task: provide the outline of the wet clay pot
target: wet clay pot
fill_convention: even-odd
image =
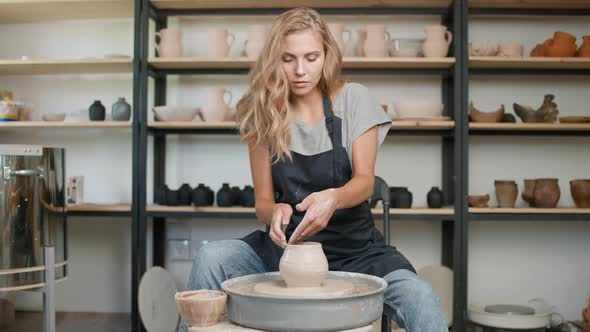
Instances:
[[[517,198],[518,188],[516,182],[514,181],[497,180],[494,182],[495,186],[495,190],[498,206],[502,208],[514,208],[516,199]]]
[[[590,208],[590,179],[576,179],[570,181],[570,188],[573,199],[577,208]]]
[[[576,55],[577,50],[576,41],[576,37],[566,32],[556,31],[553,37],[545,41],[544,46],[544,56],[551,57],[572,57]]]
[[[317,287],[321,285],[326,278],[328,273],[328,261],[323,251],[321,243],[315,242],[305,242],[300,244],[287,245],[279,263],[279,267],[280,275],[286,283],[288,287]]]
[[[471,207],[483,208],[487,208],[488,206],[488,202],[490,198],[489,194],[485,194],[487,195],[469,195],[468,198],[468,205]]]
[[[522,199],[528,203],[531,207],[535,207],[534,196],[534,192],[536,181],[536,179],[524,179],[524,189],[521,195]]]
[[[202,290],[179,292],[175,294],[176,305],[181,317],[189,326],[210,326],[217,323],[226,310],[227,296],[224,292],[214,290],[200,289]]]
[[[579,49],[578,48],[577,55],[579,57],[590,57],[590,35],[589,35],[581,37],[583,38],[583,42]]]
[[[535,207],[540,208],[555,208],[560,198],[560,190],[557,178],[546,178],[544,179],[536,179],[535,183],[534,196]]]

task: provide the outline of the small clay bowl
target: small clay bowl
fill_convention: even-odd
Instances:
[[[468,198],[468,204],[470,207],[474,207],[481,208],[488,207],[488,202],[490,198],[489,194],[485,194],[487,195],[469,195]]]
[[[200,289],[202,290],[178,292],[175,295],[176,304],[181,317],[189,326],[209,326],[217,323],[226,310],[227,296],[224,292],[214,290]]]
[[[51,113],[47,114],[43,114],[41,118],[45,121],[50,121],[57,122],[64,121],[66,114],[64,113]]]

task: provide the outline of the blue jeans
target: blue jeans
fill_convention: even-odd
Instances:
[[[388,274],[383,278],[389,283],[384,293],[384,303],[392,307],[395,312],[393,319],[399,326],[409,332],[431,332],[448,331],[447,322],[442,312],[438,298],[432,287],[409,270],[398,270]],[[224,240],[208,243],[201,248],[194,260],[188,283],[187,290],[207,289],[216,290],[221,290],[221,284],[224,280],[251,274],[268,272],[262,261],[248,244],[240,240]],[[181,321],[179,332],[187,332],[187,326],[185,322]]]

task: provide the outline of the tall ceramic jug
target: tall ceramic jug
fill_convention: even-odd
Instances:
[[[357,38],[355,52],[355,56],[360,57],[364,57],[365,55],[364,50],[364,46],[366,38],[366,30],[365,28],[361,28],[357,30]]]
[[[329,23],[328,26],[331,33],[335,39],[341,52],[342,56],[344,56],[351,38],[351,31],[343,26],[342,24],[336,23]],[[348,38],[344,39],[344,34],[347,33],[347,37]]]
[[[231,109],[229,105],[232,100],[232,95],[230,91],[224,88],[216,87],[206,89],[206,104],[202,110],[203,116],[206,122],[216,122],[227,121],[231,116]],[[227,102],[225,100],[225,95],[229,96]]]
[[[452,41],[452,33],[448,31],[446,26],[440,25],[436,25],[434,26],[428,26],[425,28],[426,38],[422,46],[422,50],[425,57],[446,57],[448,53],[449,48]]]
[[[208,28],[208,58],[220,58],[229,56],[229,51],[231,47],[235,41],[235,35],[229,32],[224,28]],[[228,40],[228,37],[232,37]]]
[[[268,28],[263,25],[250,25],[248,28],[248,39],[244,43],[245,53],[247,57],[257,59],[264,46],[268,35]]]
[[[165,28],[167,29],[162,29],[154,34],[160,38],[160,42],[155,44],[155,48],[157,49],[159,57],[165,58],[178,57],[183,57],[183,48],[181,39],[182,35],[180,30],[171,28]]]
[[[385,30],[385,26],[380,24],[370,24],[366,26],[366,38],[364,46],[364,52],[367,57],[386,57],[388,54],[388,45],[391,39],[390,34]]]

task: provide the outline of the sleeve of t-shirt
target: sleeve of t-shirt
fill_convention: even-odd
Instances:
[[[378,126],[378,142],[377,149],[382,144],[392,124],[389,116],[384,111],[382,107],[370,93],[367,87],[361,84],[355,83],[348,83],[352,85],[349,94],[350,109],[347,113],[349,126],[349,140],[350,148],[352,148],[352,143],[365,132],[374,126]]]

